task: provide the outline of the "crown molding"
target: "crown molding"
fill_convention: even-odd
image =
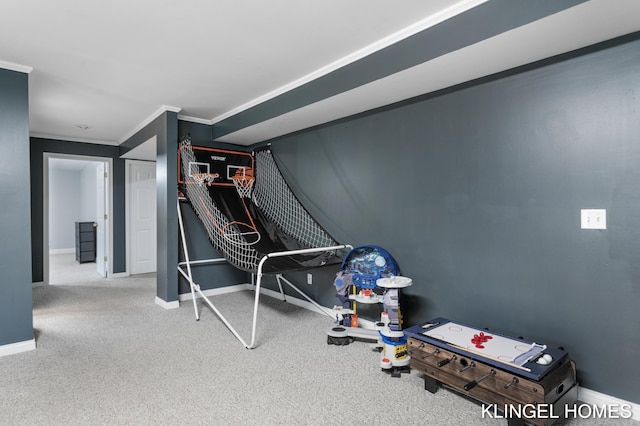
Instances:
[[[178,120],[190,122],[207,125],[211,125],[213,124],[213,120],[209,119],[205,119],[197,117],[187,116],[178,114]]]
[[[28,74],[32,72],[33,71],[33,67],[22,65],[0,60],[0,68],[24,73]]]
[[[217,123],[239,113],[276,97],[321,77],[383,49],[409,37],[436,25],[488,1],[489,0],[462,0],[449,7],[420,21],[367,46],[353,53],[335,61],[303,77],[229,111],[219,116],[212,118],[211,124]]]
[[[34,132],[30,132],[29,136],[33,138],[48,139],[60,141],[91,143],[95,144],[104,145],[117,146],[119,142],[115,141],[103,140],[98,139],[84,138],[55,135],[43,133]]]
[[[162,114],[166,112],[173,112],[178,113],[183,109],[179,107],[170,106],[166,105],[162,105],[161,107],[129,132],[116,144],[119,145],[123,143],[133,136],[138,132],[148,125]]]

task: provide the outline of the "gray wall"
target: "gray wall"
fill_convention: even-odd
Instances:
[[[640,402],[639,374],[634,366],[640,357],[640,205],[640,42],[637,34],[601,46],[386,108],[271,141],[274,154],[302,202],[337,240],[355,245],[376,244],[385,247],[397,260],[404,275],[413,278],[414,285],[405,291],[406,327],[440,316],[567,349],[577,364],[581,386],[634,402]],[[584,208],[607,208],[608,230],[580,230],[580,210]],[[323,305],[336,303],[330,283],[332,271],[327,271],[324,290],[314,289]]]
[[[75,222],[95,222],[98,216],[97,205],[97,194],[96,190],[97,184],[96,176],[98,163],[94,162],[88,164],[81,170],[72,170],[53,167],[49,168],[49,250],[75,249]]]
[[[28,75],[0,68],[0,198],[2,205],[0,209],[0,282],[0,345],[29,341],[33,339],[31,267],[29,262],[30,254],[30,234],[27,219],[30,208],[29,188],[29,166]]]
[[[51,169],[49,175],[49,250],[71,249],[75,249],[75,222],[80,220],[82,207],[81,200],[81,189],[82,191],[81,181],[82,171],[74,170]]]
[[[100,163],[93,162],[84,167],[81,173],[80,179],[81,183],[80,196],[80,211],[78,217],[78,221],[89,222],[95,222],[100,216],[100,212],[98,210],[98,193],[97,189],[98,185],[97,172]]]

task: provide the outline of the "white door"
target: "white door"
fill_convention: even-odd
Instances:
[[[107,277],[108,273],[108,240],[107,242],[109,220],[107,212],[108,201],[107,197],[108,189],[108,167],[107,163],[99,163],[96,167],[96,221],[97,225],[96,232],[96,262],[98,274],[103,277]]]
[[[157,222],[156,199],[156,162],[128,161],[130,185],[129,196],[129,217],[130,229],[129,234],[130,238],[129,273],[136,274],[156,272],[157,266]]]

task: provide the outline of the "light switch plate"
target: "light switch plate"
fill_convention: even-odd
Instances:
[[[581,209],[581,229],[606,229],[607,225],[606,216],[606,209]]]

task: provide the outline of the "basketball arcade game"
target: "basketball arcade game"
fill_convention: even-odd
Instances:
[[[425,389],[432,393],[436,392],[438,385],[442,385],[482,403],[494,405],[505,413],[511,407],[527,406],[535,410],[533,418],[508,418],[510,425],[526,422],[536,425],[549,425],[564,414],[564,406],[575,403],[577,397],[576,374],[575,365],[563,348],[552,348],[519,338],[514,338],[480,329],[443,318],[438,318],[406,329],[409,350],[412,354],[411,367],[424,374]]]
[[[193,146],[187,137],[181,143],[178,153],[179,171],[178,182],[180,193],[177,204],[179,230],[185,261],[178,264],[178,272],[189,281],[196,319],[199,320],[196,293],[201,297],[241,343],[248,349],[255,348],[257,316],[262,279],[265,274],[275,275],[282,298],[286,299],[281,283],[286,284],[315,306],[321,312],[333,318],[333,313],[310,298],[282,275],[285,271],[301,270],[340,262],[342,257],[338,253],[342,250],[350,250],[351,246],[338,244],[315,222],[297,200],[280,174],[269,150],[265,149],[253,154],[243,152]],[[249,342],[245,341],[193,279],[192,266],[227,262],[240,269],[252,273],[255,294],[251,338]],[[182,216],[181,205],[188,202],[204,226],[214,247],[224,257],[191,261]],[[256,184],[256,171],[260,174],[260,182]],[[256,164],[261,164],[257,171]]]

